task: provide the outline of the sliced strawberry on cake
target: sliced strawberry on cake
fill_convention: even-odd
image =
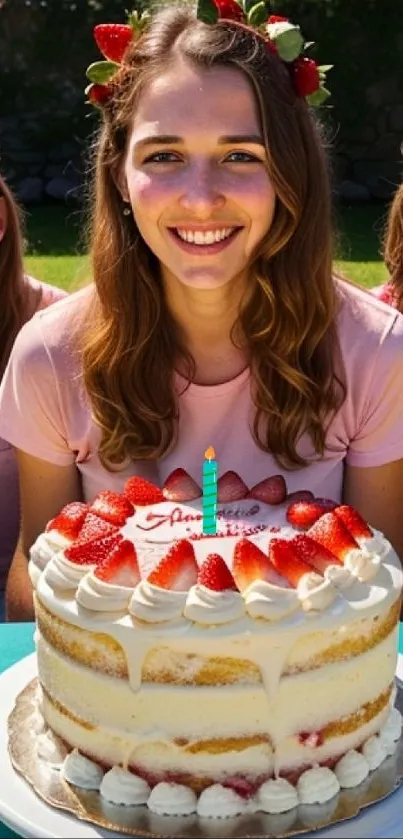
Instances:
[[[372,530],[357,510],[349,505],[340,505],[334,509],[334,513],[340,522],[345,526],[349,533],[355,539],[360,551],[351,551],[344,563],[361,582],[371,580],[377,573],[383,558],[390,548],[390,544],[382,534]]]
[[[198,576],[197,584],[190,589],[183,612],[187,619],[200,624],[210,626],[225,624],[239,619],[245,616],[245,603],[237,588],[235,581],[223,558],[218,553],[210,553],[201,566]]]
[[[342,566],[342,561],[323,545],[316,541],[304,532],[296,536],[291,540],[291,544],[298,555],[300,559],[312,566],[316,570],[323,575],[327,569],[332,566],[338,565]]]
[[[324,579],[310,564],[300,557],[292,541],[279,538],[273,538],[269,546],[269,558],[278,572],[289,581],[297,591],[301,606],[304,611],[322,611],[332,604],[338,592],[329,579]]]
[[[309,490],[297,490],[287,494],[286,502],[290,504],[296,501],[313,501],[315,495]]]
[[[277,505],[281,504],[285,501],[287,493],[287,489],[285,480],[283,476],[279,474],[280,475],[274,475],[261,481],[252,487],[249,492],[248,497],[258,500],[268,505]]]
[[[232,568],[232,573],[239,590],[243,593],[255,580],[273,580],[274,576],[273,571],[273,567],[268,557],[260,548],[247,538],[243,538],[238,541],[235,547]]]
[[[334,511],[323,514],[318,520],[308,531],[308,535],[317,542],[322,545],[338,558],[341,562],[345,562],[346,558],[351,551],[359,550],[359,545],[349,531],[340,517],[338,517]]]
[[[94,570],[94,574],[98,579],[115,586],[121,586],[130,588],[134,588],[140,580],[140,575],[135,548],[131,542],[124,539],[113,546],[112,549],[105,560]]]
[[[63,507],[57,516],[50,520],[46,526],[45,533],[56,533],[68,542],[75,540],[79,535],[88,511],[88,505],[82,502],[73,502]]]
[[[112,549],[121,542],[123,538],[116,528],[108,534],[88,541],[79,540],[64,551],[64,558],[76,565],[85,566],[98,565],[107,559]]]
[[[321,503],[315,499],[311,500],[302,500],[301,499],[293,502],[287,507],[286,516],[288,522],[295,528],[301,530],[307,530],[323,515],[329,511],[329,507]]]
[[[165,500],[162,490],[150,481],[140,476],[133,476],[127,480],[124,489],[124,496],[131,502],[134,507],[139,506],[146,506],[162,502]]]
[[[312,573],[312,567],[299,556],[292,543],[292,540],[287,540],[279,538],[274,538],[270,541],[269,548],[269,560],[280,575],[289,581],[293,587],[297,588],[300,581],[304,575]]]
[[[82,502],[72,502],[64,507],[59,514],[49,521],[43,533],[41,533],[30,548],[28,570],[33,587],[37,587],[42,572],[59,553],[69,547],[79,536],[88,512],[88,505]]]
[[[239,591],[234,578],[224,560],[219,554],[212,553],[207,556],[200,569],[198,574],[197,583],[213,591],[219,592],[231,590],[232,591]]]
[[[229,503],[247,498],[248,493],[248,489],[245,483],[236,472],[231,470],[226,472],[218,479],[217,486],[217,497],[218,503]]]
[[[100,559],[97,567],[92,569],[80,579],[76,594],[76,600],[82,606],[92,611],[105,612],[121,612],[126,610],[135,587],[139,582],[140,576],[135,549],[131,541],[121,539],[110,546],[106,545],[105,557]],[[93,555],[94,549],[99,550],[100,544],[96,542],[86,544],[85,548],[89,548]],[[102,549],[110,537],[106,537],[103,543]]]
[[[112,533],[118,533],[118,526],[106,521],[93,512],[88,511],[83,524],[76,541],[77,544],[84,544],[104,537]]]
[[[187,539],[182,539],[174,542],[167,553],[153,571],[147,576],[147,581],[156,587],[173,591],[186,592],[196,583],[199,569],[195,557],[193,546]]]
[[[200,488],[190,475],[183,468],[178,468],[171,472],[164,482],[162,492],[165,499],[169,501],[181,503],[182,502],[189,502],[202,496],[202,492]]]
[[[349,505],[340,505],[334,508],[335,515],[340,519],[358,543],[373,538],[373,532],[365,520],[358,512],[356,509]]]
[[[106,521],[120,527],[124,525],[129,517],[132,516],[134,511],[133,506],[129,499],[123,495],[109,490],[105,490],[100,492],[96,497],[90,506],[90,511],[96,514]]]

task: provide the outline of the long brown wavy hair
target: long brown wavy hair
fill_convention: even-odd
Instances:
[[[148,29],[126,54],[124,65],[114,81],[114,94],[106,107],[96,151],[91,240],[93,274],[96,291],[83,344],[83,375],[95,419],[102,431],[99,456],[109,469],[131,459],[160,459],[176,442],[179,406],[172,380],[178,356],[186,362],[190,382],[196,366],[183,343],[165,300],[157,261],[140,235],[132,217],[122,216],[122,198],[117,185],[122,169],[136,105],[151,81],[165,72],[179,56],[199,67],[234,66],[247,75],[256,95],[267,151],[268,171],[277,196],[274,219],[251,264],[252,291],[241,306],[232,337],[246,347],[250,364],[253,402],[256,407],[252,433],[261,450],[271,452],[285,469],[305,465],[296,447],[302,432],[309,434],[318,457],[324,454],[327,423],[344,400],[344,386],[334,371],[338,341],[335,323],[338,302],[332,272],[332,231],[329,175],[323,138],[305,101],[295,95],[286,65],[267,50],[260,35],[227,21],[210,26],[198,21],[188,7],[174,6],[155,15]]]
[[[389,211],[384,237],[383,249],[384,253],[384,261],[389,274],[389,278],[388,287],[390,290],[393,303],[400,312],[403,312],[403,184],[401,184],[396,191],[391,205]]]
[[[0,378],[4,372],[15,337],[23,324],[33,312],[27,312],[24,297],[23,242],[23,214],[13,194],[0,174],[0,198],[5,204],[6,225],[4,235],[0,242]]]

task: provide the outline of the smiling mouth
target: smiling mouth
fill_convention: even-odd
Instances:
[[[169,231],[180,241],[187,244],[199,246],[209,246],[222,243],[233,238],[241,229],[240,227],[225,227],[217,229],[200,231],[185,229],[187,228],[170,227]]]

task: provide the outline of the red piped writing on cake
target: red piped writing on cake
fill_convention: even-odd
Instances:
[[[260,504],[255,504],[250,507],[226,508],[217,512],[217,519],[219,523],[218,530],[214,537],[239,536],[256,533],[270,529],[263,523],[253,523],[247,520],[256,518],[261,511]],[[146,532],[153,531],[163,527],[173,528],[177,525],[184,525],[186,532],[194,539],[208,538],[208,535],[198,532],[192,532],[191,524],[202,523],[203,515],[200,511],[189,512],[178,506],[167,513],[156,512],[152,510],[148,512],[143,521],[135,523],[138,529]]]

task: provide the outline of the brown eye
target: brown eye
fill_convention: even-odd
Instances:
[[[254,155],[248,152],[234,151],[229,154],[226,158],[226,161],[232,163],[263,163],[260,159]]]
[[[144,163],[166,163],[175,162],[179,160],[178,155],[172,152],[159,152],[149,155],[144,161]]]

